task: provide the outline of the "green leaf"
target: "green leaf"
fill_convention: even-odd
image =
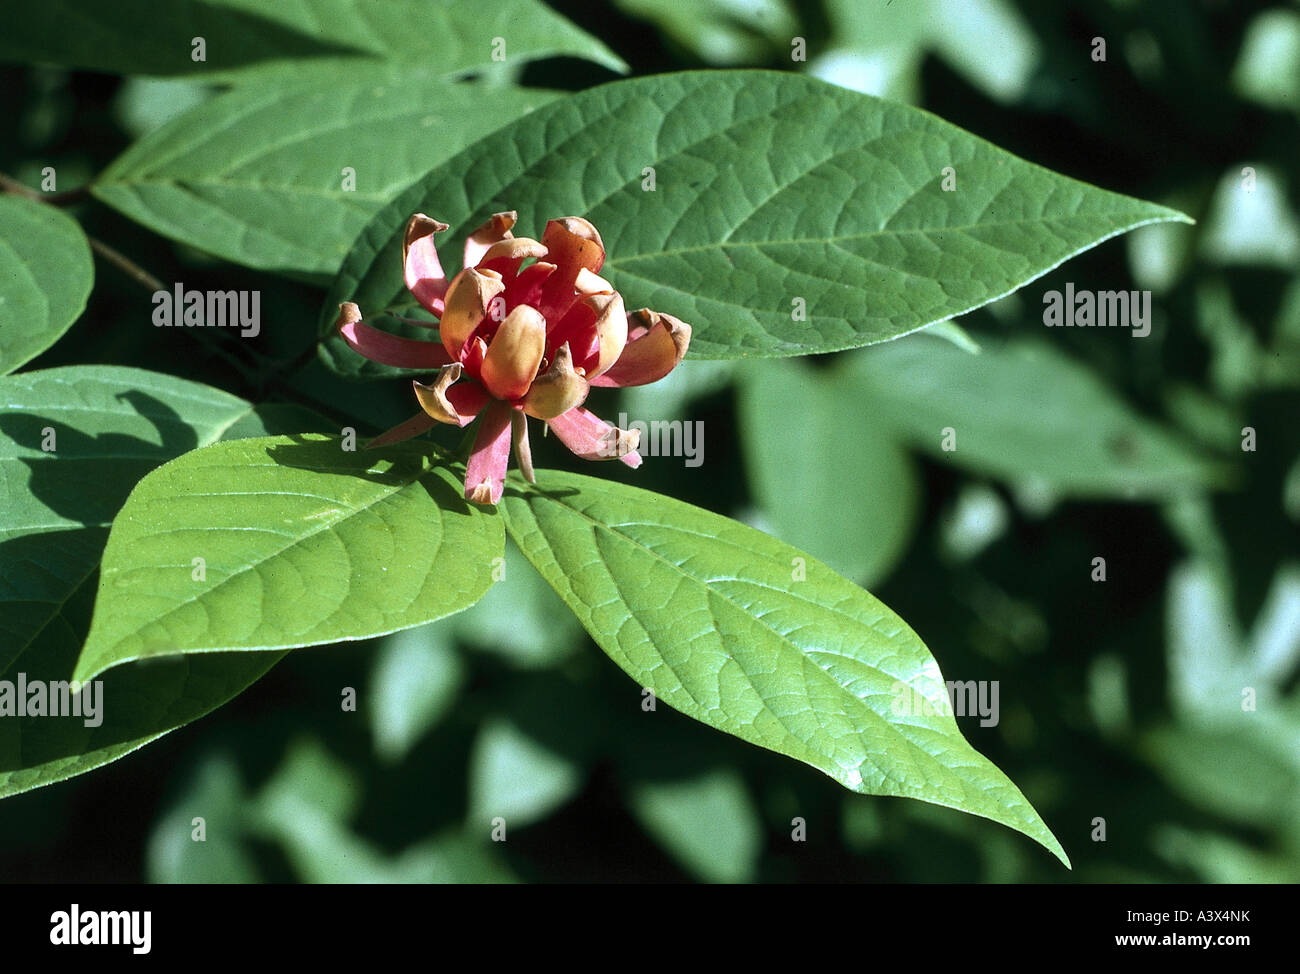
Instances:
[[[530,736],[508,719],[496,717],[485,722],[476,738],[469,760],[469,806],[466,825],[468,830],[490,830],[496,817],[504,818],[508,828],[525,826],[543,820],[573,797],[582,786],[582,769],[569,758],[552,750]]]
[[[818,557],[839,574],[868,585],[883,578],[904,553],[915,526],[919,485],[913,460],[891,432],[877,424],[825,373],[798,362],[753,362],[745,364],[739,399],[743,445],[751,484],[765,520],[777,537]]]
[[[408,312],[415,306],[401,279],[401,235],[408,216],[420,210],[452,225],[438,246],[455,256],[464,237],[498,209],[517,209],[521,235],[540,236],[547,220],[576,213],[594,222],[609,251],[602,273],[621,291],[629,308],[648,306],[693,324],[691,355],[700,358],[779,357],[832,351],[882,342],[970,311],[1008,293],[1103,240],[1144,224],[1188,218],[1170,209],[1096,189],[1027,163],[927,113],[789,73],[754,71],[683,72],[615,82],[551,104],[471,146],[428,174],[377,214],[346,259],[322,310],[321,331],[335,368],[350,375],[377,373],[330,332],[341,301],[355,301],[372,321],[384,311]],[[955,170],[956,191],[942,190],[945,166]],[[644,190],[647,166],[654,169],[655,191]]]
[[[82,681],[124,662],[192,652],[282,649],[376,636],[440,619],[477,602],[492,584],[493,559],[502,555],[505,535],[498,517],[463,501],[463,474],[428,456],[428,444],[409,442],[376,452],[345,452],[338,437],[311,436],[243,439],[192,451],[149,474],[135,488],[115,521],[105,550],[94,619],[75,674]]]
[[[347,74],[342,81],[293,87],[271,84],[242,87],[203,104],[132,145],[93,184],[94,195],[131,218],[168,237],[252,268],[333,275],[360,230],[381,206],[420,175],[480,137],[555,97],[552,92],[444,82],[432,70],[391,69]]]
[[[450,832],[426,839],[395,854],[378,847],[347,826],[363,799],[361,782],[349,767],[315,741],[301,738],[293,743],[279,769],[248,807],[248,828],[281,846],[300,881],[312,883],[441,883],[514,882],[515,878],[487,839],[487,829],[477,833],[484,838]]]
[[[148,471],[185,451],[242,432],[260,435],[277,422],[276,406],[259,407],[210,387],[143,370],[103,366],[73,366],[0,378],[0,653],[0,677],[13,681],[20,671],[33,680],[68,680],[89,625],[97,570],[110,523],[136,482]],[[0,797],[58,781],[109,762],[206,713],[247,687],[272,666],[279,656],[229,656],[218,654],[147,668],[124,667],[105,678],[105,700],[131,702],[125,706],[107,705],[102,726],[88,729],[79,721],[36,718],[0,720]],[[295,409],[294,421],[310,425],[314,414]]]
[[[871,13],[865,16],[860,0],[826,0],[826,16],[831,29],[827,52],[813,58],[808,66],[813,75],[856,89],[911,103],[921,101],[920,75],[923,61],[929,53],[939,56],[979,90],[1006,104],[1022,98],[1033,76],[1039,57],[1033,31],[1009,0],[963,0],[959,5],[938,0],[910,0],[906,3],[874,2]]]
[[[0,374],[10,373],[54,344],[83,312],[93,283],[93,266],[89,244],[78,223],[66,214],[50,206],[15,195],[0,195]]]
[[[451,620],[446,628],[469,650],[489,654],[519,669],[538,670],[553,668],[584,645],[580,626],[551,589],[528,564],[512,543],[507,543],[499,580],[474,607]]]
[[[385,762],[394,763],[401,761],[422,736],[452,707],[465,679],[465,669],[445,625],[434,624],[393,633],[382,640],[372,675],[369,714],[370,726],[376,752]]]
[[[167,883],[244,884],[262,881],[255,861],[243,840],[248,799],[237,760],[225,751],[205,754],[186,776],[185,784],[154,824],[145,854],[145,870],[148,882],[156,884]],[[203,818],[204,839],[194,841],[194,817]]]
[[[627,15],[654,23],[673,43],[691,52],[695,57],[714,65],[736,65],[765,62],[778,48],[788,53],[792,37],[799,33],[798,21],[790,7],[789,0],[697,0],[691,3],[682,3],[677,0],[616,0],[617,6]]]
[[[549,470],[539,473],[539,490],[508,488],[501,507],[510,536],[573,611],[602,649],[633,679],[675,709],[744,740],[803,761],[857,792],[915,798],[989,818],[1033,837],[1068,864],[1065,852],[1014,784],[966,743],[956,725],[939,668],[918,636],[876,598],[797,550],[735,521],[653,493],[587,477]],[[913,702],[912,693],[930,702],[897,715],[898,702]]]
[[[385,0],[381,4],[354,0],[300,0],[287,4],[267,4],[258,0],[172,0],[163,16],[154,0],[116,0],[110,6],[93,0],[53,0],[39,5],[21,5],[9,11],[0,41],[0,62],[49,63],[68,68],[131,75],[203,75],[211,79],[231,80],[307,73],[322,80],[354,69],[359,60],[382,59],[414,66],[435,65],[447,75],[494,65],[494,39],[503,38],[507,64],[564,55],[589,59],[619,72],[627,66],[601,42],[573,25],[538,0],[458,0],[436,3],[425,0]],[[194,38],[205,41],[200,61]]]
[[[1041,340],[1020,340],[1001,343],[982,338],[983,351],[975,356],[946,343],[919,337],[869,349],[847,358],[831,372],[849,423],[876,423],[893,430],[895,435],[942,460],[981,473],[1072,497],[1150,498],[1191,491],[1223,480],[1224,470],[1158,424],[1136,414],[1092,372]],[[952,450],[944,450],[945,428],[953,430]]]
[[[716,883],[740,883],[752,881],[764,840],[762,823],[742,778],[732,769],[718,769],[693,779],[639,782],[630,789],[629,808],[649,834],[687,870],[702,881]]]

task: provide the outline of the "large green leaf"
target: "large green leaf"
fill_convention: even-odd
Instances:
[[[508,488],[502,506],[510,536],[584,624],[597,643],[626,672],[665,703],[713,727],[812,765],[853,791],[915,798],[989,818],[1033,837],[1068,864],[1064,851],[1015,785],[966,743],[956,725],[939,668],[915,632],[874,597],[800,551],[735,521],[650,492],[587,477],[548,470],[539,474],[539,489]],[[916,706],[903,687],[929,701],[931,707]]]
[[[375,636],[439,619],[477,602],[492,584],[493,559],[503,557],[504,533],[499,517],[463,501],[462,473],[429,457],[427,444],[409,442],[378,452],[344,450],[338,437],[257,438],[221,443],[185,454],[142,479],[113,523],[104,555],[94,619],[74,676],[83,681],[124,662],[185,653],[280,649]]]
[[[301,412],[271,419],[276,407],[259,407],[210,387],[143,370],[102,366],[73,366],[0,378],[0,677],[13,680],[20,671],[33,681],[69,679],[89,624],[97,570],[111,521],[134,485],[146,472],[187,450],[233,436],[283,432],[278,419],[292,420],[300,430],[322,421]],[[33,718],[0,720],[0,797],[39,786],[103,765],[206,713],[242,690],[273,665],[278,655],[213,655],[158,666],[120,668],[105,678],[105,697],[112,702],[100,728],[85,728],[79,721]]]
[[[609,251],[603,274],[622,291],[629,308],[648,306],[680,317],[695,326],[691,354],[701,358],[778,357],[839,350],[884,341],[969,311],[1026,284],[1080,251],[1140,225],[1188,218],[1172,210],[1091,187],[1027,163],[925,112],[792,74],[760,71],[685,72],[611,83],[546,106],[460,152],[380,210],[347,257],[323,308],[321,330],[327,336],[341,301],[356,301],[368,316],[414,307],[401,275],[401,232],[410,213],[424,211],[454,228],[439,244],[456,255],[460,240],[497,209],[519,211],[517,232],[538,237],[550,218],[578,213],[595,223]],[[341,340],[331,336],[327,348],[336,368],[348,374],[372,374]],[[956,191],[942,190],[945,166],[955,170]],[[646,167],[654,168],[655,191],[643,190]]]
[[[432,69],[389,69],[348,74],[330,85],[290,86],[275,84],[245,86],[208,101],[134,144],[97,179],[92,188],[98,198],[159,233],[241,264],[261,269],[334,274],[357,234],[380,206],[430,168],[501,125],[556,97],[548,91],[443,82]]]
[[[1063,496],[1142,498],[1192,491],[1220,482],[1226,474],[1222,467],[1158,424],[1136,413],[1092,372],[1041,340],[1018,340],[1002,343],[982,339],[982,353],[974,356],[945,342],[920,336],[858,352],[832,369],[827,380],[838,390],[849,422],[880,424],[902,439],[952,464]],[[952,429],[951,450],[945,449],[945,429]]]
[[[50,206],[15,195],[0,195],[0,374],[9,373],[53,345],[83,312],[93,281],[93,264],[87,239],[75,220]]]
[[[492,66],[499,50],[508,63],[562,55],[583,57],[622,72],[627,66],[601,42],[573,25],[538,0],[301,0],[267,5],[263,0],[170,0],[164,14],[154,0],[51,0],[47,2],[10,5],[0,40],[0,62],[51,63],[70,68],[133,75],[201,74],[225,80],[282,74],[285,67],[323,79],[353,69],[357,59],[381,59],[415,65],[434,65],[447,74]],[[204,39],[204,60],[195,60],[194,38]],[[505,39],[504,51],[493,43],[496,38]]]

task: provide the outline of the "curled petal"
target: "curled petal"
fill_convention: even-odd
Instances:
[[[619,459],[634,470],[641,465],[642,459],[636,451],[640,434],[639,430],[622,430],[607,423],[584,408],[579,406],[548,421],[548,426],[575,455],[587,460]]]
[[[680,363],[689,347],[691,327],[673,316],[643,309],[628,314],[629,331],[627,343],[619,359],[603,374],[591,381],[594,386],[632,386],[648,384],[664,377]]]
[[[453,385],[464,374],[460,363],[452,363],[442,369],[434,383],[427,385],[414,381],[413,385],[416,396],[425,414],[437,422],[464,427],[478,414],[489,399],[487,393],[477,384],[470,382]]]
[[[536,378],[523,401],[523,409],[529,415],[542,420],[549,420],[566,412],[584,402],[589,391],[589,385],[586,379],[576,373],[573,368],[568,343],[557,349],[549,370]]]
[[[493,214],[488,220],[467,237],[465,242],[464,257],[462,267],[467,268],[476,266],[490,247],[499,241],[509,239],[513,236],[511,230],[517,219],[517,211],[506,211]]]
[[[513,409],[511,412],[512,436],[516,461],[523,476],[530,483],[537,483],[532,463],[527,427],[527,418],[521,410]]]
[[[365,449],[372,449],[408,439],[432,428],[436,425],[436,421],[426,413],[422,412],[379,435],[366,444]]]
[[[548,249],[551,260],[571,275],[571,279],[576,277],[581,267],[597,274],[603,265],[605,254],[603,242],[596,228],[588,221],[580,217],[567,217],[548,222],[544,232],[542,242]]]
[[[578,295],[605,294],[614,293],[614,288],[607,280],[592,272],[582,267],[575,280],[574,289]]]
[[[547,280],[539,307],[548,320],[557,321],[567,313],[576,298],[575,284],[581,271],[585,270],[593,275],[598,273],[604,263],[605,249],[599,234],[591,223],[579,217],[568,217],[548,222],[541,243],[547,247],[549,261],[557,265],[557,271]]]
[[[489,403],[482,413],[482,418],[467,465],[465,488],[465,499],[478,504],[496,504],[502,495],[511,446],[512,407],[507,403],[497,401]]]
[[[597,294],[586,297],[583,302],[595,315],[594,329],[597,337],[597,357],[595,363],[588,363],[587,376],[592,379],[600,376],[612,367],[624,351],[628,334],[628,318],[621,295],[615,292],[609,294]]]
[[[451,359],[444,348],[435,342],[407,339],[378,330],[364,323],[358,306],[350,302],[340,304],[340,313],[335,326],[340,335],[357,352],[372,361],[392,367],[429,370],[449,364]]]
[[[471,267],[463,270],[453,278],[447,291],[444,309],[440,323],[440,334],[444,346],[452,359],[459,358],[462,346],[487,314],[490,301],[506,288],[500,274],[491,269],[480,271]]]
[[[545,351],[545,321],[539,312],[529,306],[521,305],[510,312],[502,322],[490,342],[481,369],[482,381],[494,398],[505,400],[517,400],[526,394],[535,377]]]
[[[477,266],[482,269],[490,268],[496,270],[508,279],[516,276],[523,259],[547,257],[547,248],[537,241],[524,237],[513,237],[493,244],[480,259]]]
[[[406,285],[422,306],[436,316],[441,316],[448,283],[434,244],[433,234],[447,230],[449,226],[422,213],[417,213],[410,218],[406,227],[403,240],[403,261]]]

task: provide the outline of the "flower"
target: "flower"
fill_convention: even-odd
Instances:
[[[341,303],[336,328],[350,347],[375,362],[403,368],[439,370],[431,384],[412,383],[422,412],[377,437],[368,446],[380,446],[417,435],[440,423],[464,427],[476,418],[480,420],[467,466],[464,497],[477,504],[496,504],[502,496],[511,443],[520,471],[535,484],[528,439],[527,416],[543,421],[573,453],[589,461],[616,457],[633,469],[639,466],[638,433],[611,426],[582,406],[592,386],[641,386],[666,376],[685,356],[692,328],[673,316],[644,309],[626,313],[621,295],[598,274],[605,260],[605,247],[594,225],[581,217],[550,220],[540,241],[512,235],[516,212],[495,213],[465,240],[463,269],[448,282],[432,238],[449,227],[419,212],[409,219],[403,239],[404,283],[421,305],[438,319],[439,343],[397,337],[365,324],[357,304]],[[433,322],[405,320],[432,328]]]

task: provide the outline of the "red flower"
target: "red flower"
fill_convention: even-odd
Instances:
[[[480,504],[496,504],[502,495],[511,442],[521,471],[529,482],[535,482],[528,442],[527,415],[543,421],[575,455],[592,460],[617,457],[632,468],[639,467],[638,432],[615,428],[582,407],[591,387],[644,385],[664,377],[683,359],[692,328],[672,316],[644,309],[626,314],[621,296],[598,274],[605,260],[605,248],[594,226],[578,216],[549,221],[540,242],[512,235],[516,212],[497,213],[465,240],[464,268],[448,282],[432,238],[448,226],[421,213],[410,217],[404,237],[403,258],[407,288],[438,319],[439,343],[400,338],[366,325],[356,304],[342,303],[336,328],[352,348],[373,361],[398,367],[440,369],[432,384],[412,383],[423,412],[371,441],[373,447],[409,438],[440,422],[462,427],[481,417],[466,473],[465,498]]]

